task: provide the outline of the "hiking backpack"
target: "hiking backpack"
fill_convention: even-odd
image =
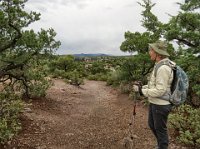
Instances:
[[[169,66],[173,71],[173,80],[170,88],[171,92],[170,96],[169,94],[169,99],[165,99],[163,100],[167,100],[172,104],[176,106],[178,106],[185,102],[187,98],[187,94],[189,86],[189,80],[187,75],[181,67],[177,65],[173,66],[170,62],[171,61],[164,61],[156,65],[154,75],[156,76],[158,70],[160,66],[165,65]]]

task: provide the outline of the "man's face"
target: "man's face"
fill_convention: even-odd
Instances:
[[[151,60],[155,61],[156,59],[157,54],[156,53],[151,47],[149,50],[149,53]]]

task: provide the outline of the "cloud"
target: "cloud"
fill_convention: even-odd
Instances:
[[[38,10],[42,12],[46,12],[47,10],[54,9],[59,9],[60,6],[71,7],[75,6],[76,7],[82,9],[86,7],[87,7],[88,3],[91,0],[42,0],[44,1],[38,0],[29,0],[28,2],[29,6],[33,6],[30,8],[36,8],[36,10]]]
[[[39,12],[41,12],[41,20],[31,25],[30,28],[37,30],[41,28],[47,29],[51,27],[54,28],[57,33],[57,39],[61,41],[62,45],[58,51],[58,53],[66,54],[75,53],[103,53],[120,55],[126,53],[121,52],[119,48],[121,44],[124,39],[124,32],[128,30],[132,32],[139,31],[141,32],[145,30],[141,25],[141,13],[143,9],[138,3],[137,5],[137,0],[42,0],[29,0],[27,4],[27,9]],[[174,14],[177,10],[177,6],[174,4],[174,0],[162,1],[154,0],[157,4],[153,10],[153,11],[158,17],[162,21],[166,21],[170,18],[166,13]]]
[[[83,8],[87,7],[88,3],[90,0],[61,0],[61,4],[62,4],[66,6],[74,5],[81,9],[85,9]]]

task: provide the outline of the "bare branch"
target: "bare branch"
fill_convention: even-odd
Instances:
[[[183,43],[191,47],[197,48],[199,46],[194,44],[193,44],[190,42],[184,39],[177,37],[174,39],[178,40],[178,41]]]

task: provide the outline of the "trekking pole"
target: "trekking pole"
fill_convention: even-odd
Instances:
[[[127,149],[134,149],[135,147],[135,143],[134,138],[137,138],[137,136],[133,134],[135,117],[136,115],[136,104],[137,106],[136,101],[138,97],[138,95],[135,91],[134,94],[133,98],[134,102],[132,103],[134,103],[132,112],[131,117],[131,122],[129,123],[129,127],[127,132],[128,134],[128,136],[124,138],[124,147]]]
[[[134,123],[135,121],[136,113],[137,101],[136,101],[138,98],[138,94],[136,91],[134,94],[134,97],[133,101],[134,99],[133,105],[132,118],[131,123],[128,125],[132,126],[132,129],[130,130],[133,130]],[[132,131],[131,133],[131,139],[133,139],[135,135],[134,136]]]
[[[133,108],[133,113],[131,114],[133,114],[132,118],[135,118],[136,114],[136,109],[137,101],[136,101],[139,97],[139,93],[134,91],[134,95],[133,98],[134,102],[132,103],[134,103]],[[136,83],[133,84],[139,85],[140,84],[141,86],[141,82],[139,81]],[[132,120],[132,122],[133,122],[133,121]]]

